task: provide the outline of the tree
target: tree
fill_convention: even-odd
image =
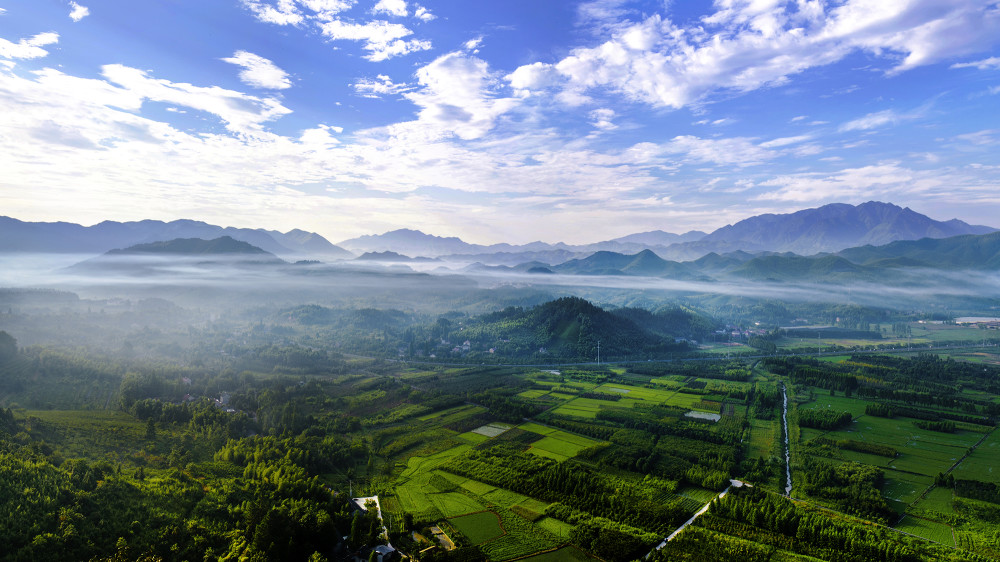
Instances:
[[[5,331],[0,331],[0,363],[6,362],[16,357],[18,350],[17,342],[16,339]]]

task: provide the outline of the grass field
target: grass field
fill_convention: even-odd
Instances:
[[[886,475],[882,489],[882,494],[885,498],[901,502],[908,504],[916,499],[928,486],[929,482],[925,484],[917,480],[911,479],[912,475],[895,471],[886,471]]]
[[[544,517],[536,522],[536,524],[553,534],[564,539],[568,539],[571,531],[575,527],[568,523],[549,517]]]
[[[895,528],[948,546],[955,546],[954,538],[950,527],[949,526],[924,519],[920,519],[907,515],[903,519]]]
[[[996,482],[1000,476],[1000,431],[993,431],[978,448],[955,469],[954,474],[956,478]]]
[[[481,443],[490,439],[488,436],[472,431],[463,433],[459,434],[456,437],[461,440],[465,441],[474,445]]]
[[[900,456],[881,466],[926,475],[934,475],[951,467],[965,452],[967,448],[983,436],[977,433],[959,431],[953,434],[947,434],[919,429],[914,426],[911,420],[903,418],[888,419],[871,416],[863,416],[843,429],[827,433],[827,437],[834,440],[847,439],[888,445],[900,452]]]
[[[558,430],[554,430],[540,440],[533,443],[528,451],[534,454],[550,458],[559,461],[565,460],[574,456],[582,450],[597,444],[599,442],[595,440]]]
[[[592,399],[576,397],[552,411],[557,414],[573,416],[590,419],[594,419],[598,411],[602,406],[602,404],[613,404],[609,402]]]
[[[536,555],[521,560],[524,562],[587,562],[599,560],[572,546],[567,546],[556,550]]]
[[[948,516],[955,514],[952,504],[953,498],[953,490],[946,487],[936,487],[923,499],[914,506],[916,507],[934,511],[943,515]]]
[[[490,511],[483,511],[449,519],[449,522],[460,532],[468,538],[471,543],[477,545],[499,537],[505,534],[498,515]]]
[[[482,497],[489,502],[508,509],[512,506],[520,503],[528,499],[527,496],[503,489],[500,488],[496,488],[488,493],[483,495]]]
[[[803,389],[796,389],[796,396],[809,396],[811,392],[814,397],[813,400],[799,404],[798,409],[802,410],[805,409],[828,410],[839,412],[847,411],[851,413],[853,417],[858,417],[864,414],[867,402],[859,399],[845,397],[842,392],[834,396],[830,396],[829,391],[824,389],[808,387]]]
[[[769,458],[775,454],[776,437],[776,433],[775,425],[780,424],[780,421],[770,420],[772,421],[753,419],[751,427],[751,436],[747,450],[747,458]]]

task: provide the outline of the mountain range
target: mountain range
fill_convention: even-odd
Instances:
[[[960,220],[937,221],[910,209],[884,202],[868,202],[860,205],[832,204],[788,214],[766,214],[748,218],[706,234],[697,230],[680,235],[661,231],[644,232],[587,245],[550,244],[535,242],[523,245],[497,244],[487,246],[467,243],[458,238],[433,236],[419,231],[403,229],[341,241],[338,245],[355,252],[375,252],[394,251],[405,255],[439,257],[451,261],[479,262],[485,265],[517,265],[531,260],[553,265],[587,257],[596,252],[636,254],[648,249],[663,259],[678,261],[696,260],[711,253],[722,254],[736,252],[791,252],[801,255],[835,252],[848,248],[867,245],[880,245],[899,240],[913,240],[995,232],[996,228],[968,224]]]
[[[63,222],[44,223],[26,222],[7,217],[0,217],[0,252],[79,253],[100,253],[142,244],[180,239],[200,239],[207,240],[227,236],[280,256],[320,256],[331,259],[346,259],[354,256],[350,252],[332,244],[320,235],[296,229],[285,233],[271,230],[222,227],[191,220],[179,220],[168,222],[149,220],[126,222],[105,221],[89,227]]]
[[[883,245],[897,241],[946,238],[963,235],[982,235],[998,230],[990,227],[971,225],[959,220],[936,221],[914,211],[888,203],[870,202],[859,205],[832,204],[787,214],[766,214],[748,218],[706,234],[697,230],[678,235],[660,230],[638,233],[598,243],[582,245],[537,242],[521,245],[505,244],[482,245],[468,243],[456,237],[439,237],[408,228],[354,238],[334,245],[320,235],[296,229],[285,233],[271,230],[222,227],[192,220],[119,222],[107,221],[89,227],[68,223],[33,223],[0,216],[0,252],[102,253],[114,249],[178,239],[215,239],[226,235],[282,257],[305,256],[330,260],[353,259],[356,253],[366,260],[425,261],[429,258],[488,266],[509,266],[521,270],[540,268],[562,273],[674,275],[678,278],[700,277],[707,271],[730,270],[761,253],[793,253],[804,256],[839,252],[848,248]],[[679,268],[675,262],[692,262],[704,259],[709,261]]]

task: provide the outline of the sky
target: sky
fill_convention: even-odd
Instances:
[[[1000,227],[1000,2],[992,0],[643,0],[507,0],[483,3],[460,0],[128,0],[0,0],[0,214],[27,221],[64,221],[90,225],[104,220],[195,219],[223,226],[316,231],[334,242],[406,227],[477,243],[547,241],[583,244],[645,231],[708,231],[761,213],[786,213],[830,203],[891,202],[930,216]]]

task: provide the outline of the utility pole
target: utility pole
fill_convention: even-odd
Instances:
[[[600,355],[600,341],[598,341],[597,348],[597,362],[599,366],[601,364]]]

